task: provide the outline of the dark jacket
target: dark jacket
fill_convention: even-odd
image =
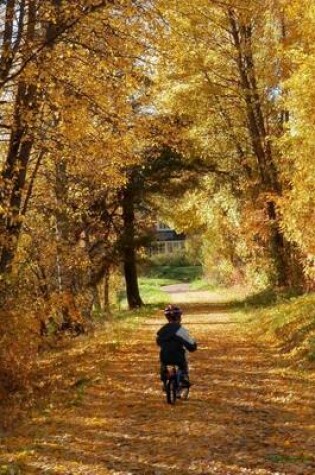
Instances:
[[[185,359],[185,349],[191,352],[195,351],[197,348],[197,344],[195,340],[190,336],[187,330],[178,323],[172,323],[174,322],[165,324],[158,332],[156,340],[161,349],[160,354],[160,358],[162,363],[167,364],[181,364]]]

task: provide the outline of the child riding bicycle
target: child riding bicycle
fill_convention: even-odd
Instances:
[[[181,326],[181,322],[182,310],[177,306],[173,305],[169,305],[164,309],[164,314],[168,321],[157,333],[156,341],[160,348],[160,361],[161,365],[160,374],[164,387],[167,377],[167,365],[177,365],[182,374],[181,386],[190,387],[188,363],[186,357],[186,350],[193,353],[197,348],[197,344],[194,338],[192,338],[186,329]]]

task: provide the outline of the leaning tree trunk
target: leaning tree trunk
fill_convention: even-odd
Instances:
[[[128,305],[130,309],[138,308],[143,305],[139,290],[138,281],[136,259],[135,228],[135,218],[133,194],[132,190],[124,189],[122,202],[123,214],[124,230],[122,240],[122,248],[124,272]]]
[[[28,166],[32,152],[34,140],[29,134],[29,130],[22,117],[22,114],[29,115],[33,113],[33,108],[36,104],[36,87],[32,85],[29,86],[22,82],[18,85],[17,100],[15,106],[15,111],[14,126],[11,134],[9,146],[5,163],[0,178],[0,286],[0,305],[4,306],[11,294],[11,287],[12,283],[10,277],[13,263],[17,250],[22,227],[22,216],[21,212],[23,196],[26,183],[26,175]]]
[[[23,191],[25,186],[27,169],[30,159],[34,142],[31,130],[35,125],[38,114],[38,77],[34,77],[34,81],[30,84],[23,78],[17,82],[13,110],[12,124],[6,157],[0,176],[0,279],[10,274],[13,261],[16,251],[21,229],[21,208]],[[14,33],[14,2],[8,1],[6,9],[6,21],[2,49],[3,55],[0,61],[0,80],[5,82],[12,64],[13,57],[12,44]],[[25,41],[31,43],[34,39],[36,9],[30,5],[28,12],[29,20],[25,35]],[[16,32],[19,43],[22,33],[21,24]],[[24,17],[24,6],[20,13],[22,21]]]
[[[252,25],[239,20],[233,8],[229,8],[228,12],[231,28],[231,32],[236,53],[236,58],[242,93],[244,98],[247,122],[248,132],[254,154],[256,158],[260,179],[260,189],[271,196],[280,197],[282,192],[277,169],[275,165],[274,155],[266,128],[267,119],[265,117],[257,83],[257,72],[255,68],[252,43]],[[276,201],[271,198],[266,203],[266,214],[268,218],[270,227],[270,240],[269,247],[275,270],[276,278],[276,284],[280,287],[301,287],[303,278],[301,266],[291,245],[286,239],[281,228],[281,220],[276,205]]]
[[[15,113],[14,128],[11,134],[10,142],[6,160],[1,178],[3,184],[0,191],[0,206],[3,210],[7,209],[8,213],[3,212],[0,218],[0,228],[3,241],[1,246],[0,255],[0,274],[9,274],[11,269],[13,259],[15,255],[21,228],[20,212],[22,200],[22,194],[25,186],[26,178],[26,171],[31,155],[33,144],[33,139],[28,134],[28,129],[27,125],[23,123],[22,114],[30,110],[29,104],[34,102],[35,90],[34,86],[28,86],[21,82],[18,87],[17,100],[15,107]]]

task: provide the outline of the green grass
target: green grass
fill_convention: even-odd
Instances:
[[[171,266],[156,266],[151,268],[147,276],[141,276],[138,280],[140,295],[145,304],[158,305],[165,305],[168,301],[168,296],[161,289],[161,287],[182,282],[193,283],[199,278],[199,282],[202,272],[202,268],[199,266],[181,266],[177,267]],[[121,309],[126,309],[127,305],[125,291],[121,291],[119,295],[119,304]]]
[[[144,303],[146,308],[154,307],[163,305],[167,303],[168,297],[166,293],[161,290],[161,287],[164,286],[174,284],[178,282],[177,280],[165,278],[142,277],[138,279],[138,281],[140,294],[141,298]],[[126,318],[123,315],[127,308],[127,302],[126,295],[125,291],[120,293],[119,300],[119,305],[122,313],[120,317],[119,312],[115,311],[116,318]]]
[[[0,468],[0,475],[20,475],[22,474],[21,469],[18,464],[14,463],[10,463],[9,465],[1,465]]]
[[[191,282],[190,285],[190,289],[192,290],[209,291],[218,290],[217,286],[215,286],[207,281],[201,278],[197,278],[197,279]]]
[[[166,293],[161,290],[162,286],[170,285],[176,283],[176,280],[167,278],[154,278],[140,278],[139,281],[140,294],[143,300],[147,304],[166,304],[168,297]]]
[[[305,463],[312,460],[311,458],[303,455],[298,455],[278,454],[272,454],[267,458],[271,461],[275,463]]]

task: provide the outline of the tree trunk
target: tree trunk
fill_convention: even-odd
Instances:
[[[290,287],[290,266],[289,257],[287,252],[288,248],[288,244],[284,238],[283,234],[279,228],[279,224],[277,218],[276,208],[274,202],[271,201],[267,203],[267,208],[268,216],[271,224],[271,251],[275,268],[276,276],[276,282],[277,286],[282,287]]]
[[[1,236],[0,245],[0,277],[10,274],[13,261],[16,251],[21,228],[20,209],[21,211],[22,194],[25,186],[27,167],[30,159],[34,141],[30,129],[35,124],[35,120],[38,113],[38,97],[37,78],[34,78],[34,82],[29,84],[22,79],[17,84],[11,132],[6,159],[0,177],[0,232]],[[11,68],[14,54],[13,40],[14,32],[14,16],[15,2],[10,0],[6,7],[6,18],[2,50],[3,54],[0,61],[0,80],[4,82]],[[30,43],[34,40],[36,11],[31,4],[28,10],[29,20],[25,37],[26,42]],[[23,27],[19,21],[15,47],[20,43]],[[23,22],[25,4],[22,1],[19,20]]]
[[[254,59],[252,49],[252,28],[251,24],[243,24],[238,18],[232,7],[228,11],[231,28],[231,32],[236,53],[237,64],[240,78],[240,83],[245,103],[249,138],[251,142],[252,148],[257,161],[261,185],[261,191],[270,193],[270,195],[281,196],[282,191],[273,155],[271,144],[266,129],[266,120],[263,109],[262,102],[258,89]],[[279,215],[277,211],[275,201],[269,200],[266,204],[266,209],[271,231],[270,246],[271,256],[273,260],[276,274],[276,284],[281,287],[285,287],[289,288],[297,285],[296,279],[292,279],[293,274],[302,276],[301,265],[293,256],[290,243],[285,238],[281,228],[281,223]]]
[[[0,272],[0,292],[6,295],[8,282],[17,248],[22,226],[21,214],[22,210],[22,201],[26,180],[27,171],[34,144],[34,138],[32,130],[36,127],[39,111],[40,92],[39,85],[39,73],[36,73],[29,83],[24,79],[17,80],[13,109],[12,125],[6,158],[0,177]],[[0,62],[1,80],[5,82],[12,65],[14,49],[20,44],[23,31],[23,20],[25,13],[25,2],[21,2],[21,7],[19,20],[16,33],[16,42],[13,48],[12,35],[14,36],[13,13],[16,3],[10,0],[7,5],[3,50],[6,57],[2,57]],[[24,41],[28,44],[32,44],[36,30],[36,7],[35,2],[29,2],[27,10],[28,19]],[[27,204],[26,202],[23,210],[25,214]],[[5,298],[1,302],[5,304]]]
[[[122,241],[123,251],[124,274],[126,285],[126,292],[129,309],[140,308],[143,304],[139,290],[138,281],[136,259],[135,228],[134,198],[132,190],[125,188],[122,201],[123,214],[124,230]]]
[[[303,267],[301,264],[301,256],[298,249],[284,238],[283,234],[279,229],[279,225],[277,219],[276,207],[274,202],[267,202],[268,210],[268,214],[271,224],[271,251],[274,258],[274,263],[276,271],[277,280],[276,284],[280,287],[293,289],[301,292],[306,286],[306,278],[303,271]]]
[[[111,267],[107,266],[105,272],[103,282],[104,287],[103,290],[103,310],[108,313],[109,313],[110,309],[110,268]]]
[[[0,192],[0,206],[4,210],[8,210],[0,216],[0,229],[3,239],[0,256],[0,274],[10,273],[17,246],[21,228],[20,210],[21,210],[22,195],[25,185],[27,168],[31,155],[33,144],[33,138],[29,135],[29,131],[27,125],[23,123],[22,114],[26,115],[33,112],[34,107],[36,107],[36,91],[35,86],[28,86],[24,83],[20,83],[18,87],[17,98],[15,108],[15,113],[14,128],[11,135],[7,156],[2,175],[2,186]]]

